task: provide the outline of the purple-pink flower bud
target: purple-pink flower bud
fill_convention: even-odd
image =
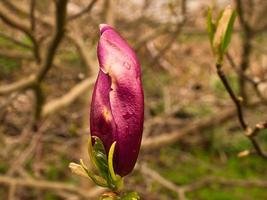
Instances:
[[[113,160],[115,173],[124,176],[131,172],[136,162],[140,148],[143,128],[144,114],[144,98],[141,79],[141,73],[140,64],[135,53],[123,38],[111,27],[101,23],[100,28],[101,35],[98,45],[97,51],[100,68],[97,80],[94,89],[91,106],[90,121],[91,135],[99,137],[102,141],[105,147],[107,154],[113,142],[116,141],[116,146]]]

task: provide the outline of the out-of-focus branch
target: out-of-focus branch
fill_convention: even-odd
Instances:
[[[67,4],[67,0],[59,0],[57,1],[56,2],[56,17],[55,28],[52,39],[51,40],[49,44],[45,53],[44,60],[42,64],[41,63],[41,68],[38,74],[37,75],[37,80],[38,82],[42,81],[49,70],[51,68],[56,51],[64,35],[65,29],[66,10]]]
[[[198,180],[195,181],[190,184],[184,185],[177,185],[163,177],[156,171],[148,167],[145,164],[139,165],[135,168],[140,171],[144,176],[148,177],[157,182],[164,187],[178,194],[179,200],[183,200],[187,199],[186,197],[186,193],[192,192],[208,186],[216,184],[217,185],[232,187],[240,187],[249,188],[253,187],[262,188],[267,188],[267,181],[259,180],[245,180],[224,178],[214,177],[209,177]]]
[[[242,128],[245,130],[247,129],[247,123],[245,122],[243,112],[241,102],[243,101],[237,97],[236,96],[233,91],[225,76],[225,75],[221,68],[222,68],[221,64],[216,64],[217,73],[225,87],[228,93],[235,104],[237,110],[238,116],[239,121]]]
[[[27,88],[32,87],[35,82],[35,78],[37,78],[33,75],[25,79],[23,79],[21,80],[5,86],[0,87],[0,95],[5,95],[11,93],[15,91],[29,89]]]
[[[34,50],[33,52],[37,62],[41,61],[40,60],[40,55],[38,43],[35,38],[32,32],[28,26],[29,25],[23,24],[23,22],[22,21],[18,21],[15,17],[11,15],[6,11],[0,3],[0,17],[3,21],[4,22],[11,27],[20,31],[29,37],[33,44]]]
[[[241,0],[236,0],[236,6],[240,23],[244,32],[244,35],[242,45],[242,54],[240,66],[240,69],[245,73],[249,66],[250,60],[250,55],[252,50],[252,46],[251,41],[253,37],[253,33],[252,29],[249,24],[247,20],[245,19],[243,7],[242,6],[244,2],[241,2]],[[246,83],[243,76],[239,76],[239,84],[240,96],[243,98],[244,104],[247,104],[248,98],[246,91]]]
[[[178,131],[177,130],[169,133],[165,133],[159,136],[144,138],[142,142],[142,150],[147,151],[153,150],[176,142],[181,138],[190,134],[197,133],[204,130],[205,129],[210,128],[217,125],[222,123],[231,119],[235,116],[236,112],[233,108],[229,110],[225,111],[219,115],[212,116],[205,119],[202,119],[191,123],[191,126],[188,125],[188,126]]]
[[[27,49],[31,49],[33,48],[29,45],[18,40],[13,37],[12,37],[5,33],[1,32],[0,33],[0,37],[1,37],[12,42],[17,45]]]
[[[106,190],[102,188],[97,188],[97,187],[87,190],[82,189],[74,185],[57,182],[55,182],[47,181],[43,180],[25,179],[9,177],[10,176],[2,176],[4,175],[0,176],[0,183],[3,184],[10,185],[14,185],[22,187],[32,187],[41,189],[45,189],[56,190],[56,191],[61,190],[67,191],[78,194],[83,197],[86,198],[94,198],[97,196],[98,196]]]
[[[0,57],[2,57],[12,59],[19,59],[30,60],[34,60],[34,57],[30,54],[26,52],[17,51],[17,50],[4,49],[0,48]]]
[[[236,96],[231,87],[222,69],[222,65],[220,64],[216,64],[217,73],[223,84],[225,88],[232,100],[235,104],[238,116],[239,121],[241,126],[244,131],[245,134],[252,144],[255,150],[258,155],[265,159],[267,159],[267,154],[262,150],[260,145],[256,139],[255,137],[257,132],[258,133],[261,130],[266,128],[267,121],[266,123],[257,124],[254,128],[249,127],[247,123],[245,121],[243,113],[240,99]]]
[[[49,115],[50,114],[54,113],[59,110],[67,106],[77,99],[79,97],[87,90],[91,87],[95,80],[95,78],[87,78],[80,83],[74,86],[68,93],[61,97],[45,104],[42,112],[42,116],[45,117]]]
[[[30,22],[31,26],[31,30],[34,34],[35,30],[36,24],[35,18],[35,14],[36,0],[31,0],[30,7],[30,20],[31,24]]]
[[[94,63],[90,60],[93,60],[89,57],[89,53],[88,53],[90,50],[86,45],[82,39],[81,37],[76,37],[69,34],[68,36],[67,36],[70,41],[75,45],[80,56],[86,66],[89,70],[90,73],[94,75],[95,73],[96,75],[97,68],[94,67]]]
[[[70,21],[74,20],[84,15],[85,14],[90,12],[94,6],[97,1],[98,0],[92,0],[88,5],[87,7],[82,10],[78,13],[68,17],[67,20]]]
[[[165,53],[170,49],[175,42],[176,39],[179,33],[181,32],[182,28],[186,21],[186,10],[187,12],[186,5],[187,1],[186,0],[182,0],[181,3],[181,16],[179,16],[180,19],[176,26],[177,26],[175,30],[172,34],[171,36],[164,46],[159,50],[157,55],[155,56],[150,64],[152,66],[154,66],[158,61],[161,57],[164,57]]]
[[[264,83],[262,82],[266,82],[266,80],[255,80],[244,73],[244,71],[238,69],[237,66],[234,61],[232,57],[229,53],[226,53],[226,57],[233,69],[237,72],[239,76],[242,76],[244,80],[248,81],[253,86],[258,97],[262,102],[263,103],[266,105],[267,105],[267,100],[263,95],[259,89],[259,84]]]
[[[163,186],[168,189],[174,192],[179,196],[179,200],[186,200],[185,193],[183,187],[181,187],[166,179],[157,172],[154,170],[146,166],[148,165],[145,164],[141,164],[143,165],[137,166],[138,171],[139,169],[141,173],[147,177],[147,176],[149,177]]]

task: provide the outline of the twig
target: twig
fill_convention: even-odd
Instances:
[[[145,138],[143,139],[142,144],[142,150],[147,151],[157,149],[166,145],[171,144],[176,142],[181,138],[190,134],[195,133],[199,133],[200,131],[201,130],[215,126],[229,120],[235,116],[236,112],[234,109],[230,109],[225,111],[219,115],[210,116],[210,117],[196,121],[178,131],[177,130],[169,133],[165,133],[161,135],[153,137]]]
[[[38,82],[42,81],[49,70],[51,68],[56,51],[64,35],[65,30],[64,30],[66,14],[67,0],[60,0],[56,1],[56,17],[55,28],[53,36],[50,43],[49,44],[45,53],[44,60],[44,61],[41,66],[41,69],[37,75],[37,80]]]
[[[87,7],[82,10],[78,13],[68,17],[67,20],[70,21],[74,20],[84,15],[85,14],[90,12],[94,6],[97,1],[98,0],[92,0],[88,5]]]
[[[35,18],[35,14],[36,0],[31,0],[30,7],[30,18],[31,26],[31,30],[34,34],[35,30],[36,24]]]
[[[86,198],[94,198],[99,195],[105,191],[105,189],[96,187],[89,190],[81,189],[81,188],[74,185],[61,183],[59,182],[54,182],[42,180],[27,179],[15,178],[7,176],[0,175],[0,182],[1,184],[14,185],[24,187],[32,187],[41,189],[45,189],[56,190],[56,191],[61,190],[67,191],[78,194],[83,197]]]
[[[252,187],[267,188],[267,181],[257,180],[246,180],[234,179],[215,177],[209,177],[198,180],[193,182],[193,183],[185,185],[181,185],[179,186],[168,180],[159,174],[159,173],[143,164],[143,165],[135,167],[138,171],[139,169],[141,173],[147,177],[147,176],[158,182],[158,183],[172,191],[176,192],[178,194],[179,200],[187,199],[185,195],[186,193],[195,191],[208,186],[214,185],[229,186],[250,188]]]
[[[250,61],[250,57],[252,49],[251,41],[253,37],[253,34],[252,29],[247,21],[244,16],[244,12],[242,6],[241,0],[236,0],[236,5],[238,13],[239,20],[243,30],[244,30],[244,34],[242,46],[242,56],[240,65],[240,69],[244,72],[246,71],[249,66]],[[243,99],[245,105],[246,103],[247,105],[247,95],[246,91],[245,82],[243,76],[240,76],[239,79],[240,94]]]
[[[14,59],[19,59],[30,60],[34,60],[34,57],[30,54],[26,52],[16,51],[18,50],[11,50],[7,48],[4,49],[0,48],[0,56],[5,58]]]
[[[266,81],[267,80],[258,80],[256,81],[251,78],[244,73],[244,71],[240,70],[238,70],[237,66],[234,61],[232,57],[229,53],[226,53],[226,57],[230,64],[239,75],[240,76],[244,77],[242,78],[248,81],[253,86],[258,97],[263,103],[267,105],[267,99],[263,96],[258,87],[259,85],[260,84]]]
[[[91,87],[95,80],[95,78],[89,78],[82,81],[82,82],[74,86],[68,93],[61,97],[45,104],[43,109],[42,114],[43,117],[47,116],[52,113],[54,113],[62,108],[67,106],[77,99],[79,97],[87,90]]]
[[[235,104],[237,110],[238,116],[239,121],[243,129],[245,130],[247,129],[247,125],[244,119],[241,103],[241,100],[236,97],[233,91],[226,78],[224,73],[221,68],[222,68],[221,64],[216,64],[217,73],[225,87],[228,93]]]
[[[0,17],[3,21],[4,22],[11,27],[16,29],[20,31],[29,37],[30,40],[32,41],[34,49],[34,55],[38,63],[40,60],[40,59],[38,43],[35,38],[31,31],[28,27],[28,26],[24,24],[20,21],[19,21],[12,16],[8,14],[2,6],[0,4]]]
[[[20,41],[15,39],[15,38],[6,34],[7,33],[0,32],[0,37],[1,37],[12,42],[17,45],[27,49],[32,49],[32,48],[31,46]]]
[[[245,121],[243,113],[241,104],[240,99],[237,98],[232,89],[226,78],[224,73],[222,69],[222,65],[217,63],[216,65],[217,73],[223,84],[225,88],[235,105],[237,112],[239,121],[241,126],[244,131],[245,134],[252,144],[255,150],[258,155],[265,159],[267,159],[267,154],[264,153],[260,146],[255,137],[256,133],[265,128],[265,124],[267,124],[267,122],[260,125],[259,124],[254,127],[253,129],[249,127]]]
[[[35,76],[33,75],[21,80],[8,85],[0,87],[0,95],[3,95],[11,93],[15,91],[28,89],[30,87],[35,83]]]
[[[166,179],[157,172],[154,170],[148,167],[147,166],[146,164],[142,164],[142,165],[137,167],[137,169],[139,169],[143,175],[148,176],[159,183],[160,184],[166,188],[178,194],[179,200],[185,200],[187,199],[185,195],[185,191],[184,191],[183,187],[178,186],[173,183],[170,181]]]

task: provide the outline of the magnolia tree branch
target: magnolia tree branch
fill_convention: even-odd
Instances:
[[[234,61],[232,57],[229,53],[226,53],[226,57],[232,67],[239,75],[240,76],[242,76],[244,80],[248,81],[254,88],[256,93],[256,94],[261,101],[266,105],[267,105],[267,101],[266,96],[265,98],[259,89],[259,85],[267,81],[265,80],[255,80],[244,73],[244,71],[238,69],[237,66]]]
[[[32,32],[28,26],[29,25],[24,24],[16,18],[8,13],[4,7],[0,5],[0,17],[4,23],[5,23],[9,26],[15,29],[20,31],[26,35],[31,41],[32,42],[34,51],[33,52],[37,62],[41,61],[40,60],[40,55],[38,43]]]
[[[51,40],[49,44],[45,53],[44,60],[44,61],[41,66],[41,70],[38,72],[37,76],[37,80],[38,82],[42,81],[49,70],[51,68],[56,51],[64,35],[65,29],[66,10],[67,4],[67,0],[59,0],[57,1],[56,2],[56,17],[55,28],[52,39]]]
[[[242,43],[242,55],[241,59],[240,68],[244,74],[246,72],[249,66],[250,62],[250,57],[252,50],[252,46],[251,41],[253,37],[253,31],[250,25],[249,24],[247,19],[245,19],[243,7],[244,1],[242,3],[241,0],[235,0],[239,19],[241,26],[244,32],[244,35]],[[247,98],[248,98],[246,90],[245,80],[243,76],[239,76],[239,89],[240,94],[244,101],[244,104],[246,104],[248,100]]]
[[[12,59],[20,59],[33,61],[34,59],[34,57],[30,54],[26,52],[23,52],[15,50],[11,50],[7,48],[0,48],[0,57],[2,57]]]
[[[74,20],[84,15],[85,14],[90,12],[94,6],[96,4],[97,0],[91,0],[91,1],[86,8],[83,9],[79,12],[73,15],[68,17],[67,20],[70,21]]]
[[[140,171],[146,178],[148,177],[157,182],[164,187],[178,194],[179,200],[186,200],[186,193],[193,192],[202,188],[204,188],[213,185],[217,185],[231,187],[240,187],[249,188],[253,187],[262,188],[264,189],[267,188],[267,181],[257,180],[245,180],[224,178],[214,177],[208,177],[198,180],[197,180],[190,184],[182,185],[177,185],[167,179],[161,175],[156,171],[150,168],[147,165],[143,164],[139,165],[135,168]]]
[[[1,37],[12,42],[17,45],[27,49],[32,49],[32,46],[29,45],[18,40],[13,37],[12,37],[7,34],[3,32],[0,32],[0,37]]]
[[[57,182],[54,182],[42,180],[26,179],[22,179],[17,177],[15,178],[7,176],[0,175],[0,184],[3,184],[11,186],[13,185],[21,187],[31,187],[41,189],[47,189],[56,191],[60,191],[61,190],[66,191],[77,194],[85,198],[95,198],[101,194],[105,191],[105,189],[96,187],[88,190],[82,189],[81,188],[74,185]]]
[[[31,0],[30,7],[30,18],[31,30],[34,34],[36,25],[35,16],[36,1],[36,0]]]
[[[181,138],[190,134],[197,133],[204,130],[205,129],[210,128],[217,125],[227,121],[231,119],[235,116],[236,112],[234,109],[230,109],[225,111],[219,115],[215,115],[207,118],[205,119],[198,120],[185,127],[178,131],[177,130],[157,136],[152,137],[144,138],[142,142],[142,150],[144,151],[148,151],[156,149],[160,149],[159,148],[176,142]]]
[[[267,155],[262,149],[255,137],[259,131],[265,129],[267,126],[266,127],[267,122],[256,124],[255,127],[252,128],[248,126],[247,122],[245,120],[242,108],[241,102],[242,100],[237,97],[233,91],[230,84],[229,84],[227,79],[222,69],[222,65],[217,63],[216,65],[217,73],[223,84],[227,92],[231,98],[235,105],[237,112],[238,117],[241,127],[244,131],[245,134],[252,144],[255,150],[258,155],[265,159],[267,159]]]
[[[95,78],[87,78],[80,83],[76,85],[67,93],[63,96],[59,98],[52,100],[44,105],[43,111],[42,112],[42,116],[45,117],[49,115],[50,114],[54,113],[59,110],[67,106],[73,102],[85,92],[92,86],[95,80]]]
[[[35,82],[36,77],[34,76],[35,75],[31,76],[27,78],[21,80],[8,85],[0,87],[0,95],[5,95],[19,90],[22,91],[20,90],[25,90],[31,87],[32,87]]]

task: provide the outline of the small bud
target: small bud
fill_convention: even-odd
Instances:
[[[231,18],[233,13],[233,9],[229,6],[227,7],[226,7],[218,23],[214,38],[213,43],[214,48],[217,49],[221,48],[221,45],[223,41],[227,31],[229,24]]]
[[[242,151],[238,153],[238,157],[240,157],[240,158],[248,156],[250,153],[250,151],[249,150],[246,150]]]
[[[208,31],[211,43],[211,48],[212,46],[213,51],[217,57],[217,62],[220,63],[222,62],[224,54],[230,42],[231,38],[232,31],[236,15],[235,9],[234,11],[231,7],[232,6],[227,6],[220,17],[217,19],[217,23],[213,23],[212,21],[211,10],[209,10],[208,15]]]
[[[249,137],[250,136],[251,136],[253,132],[252,128],[248,127],[245,132],[245,135]]]
[[[81,165],[77,164],[72,162],[72,163],[69,164],[69,168],[71,169],[72,173],[82,176],[87,177],[89,176],[87,174]]]

